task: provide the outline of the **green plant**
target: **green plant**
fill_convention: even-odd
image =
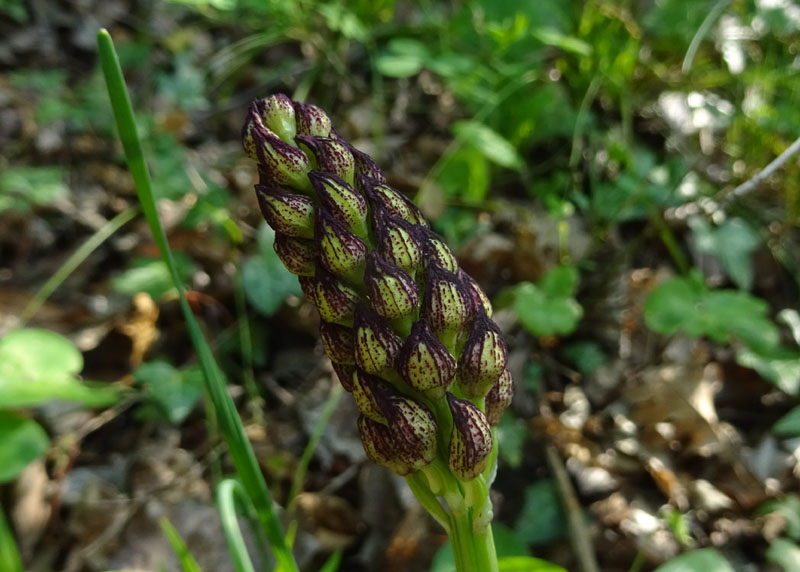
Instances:
[[[336,134],[327,115],[318,108],[278,95],[252,103],[243,131],[244,150],[258,162],[260,180],[256,190],[264,217],[276,232],[274,249],[286,267],[299,277],[305,295],[316,306],[322,319],[319,335],[344,388],[351,392],[360,410],[358,428],[368,457],[405,477],[413,493],[450,535],[458,572],[499,570],[491,529],[492,511],[488,493],[495,469],[497,448],[493,432],[512,396],[512,381],[506,365],[507,352],[499,329],[491,319],[492,305],[475,281],[459,268],[454,256],[411,201],[386,184],[384,175],[373,161]]]

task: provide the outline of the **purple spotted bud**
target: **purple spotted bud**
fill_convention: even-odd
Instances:
[[[437,447],[437,427],[434,416],[428,408],[411,398],[395,393],[390,393],[379,395],[378,400],[387,420],[390,432],[394,439],[395,447],[399,459],[414,471],[426,466],[436,457]]]
[[[404,270],[384,260],[375,252],[367,254],[366,268],[364,280],[372,308],[381,316],[391,321],[409,315],[418,304],[418,291],[416,283]]]
[[[333,368],[343,388],[348,392],[353,392],[353,378],[356,370],[355,366],[340,363],[332,362]]]
[[[296,131],[298,135],[307,135],[328,137],[331,132],[331,123],[330,119],[324,111],[318,107],[313,105],[298,102],[294,102],[294,106],[296,119]]]
[[[318,266],[315,271],[313,296],[309,297],[314,303],[323,321],[336,323],[341,325],[352,326],[354,311],[360,299],[358,292],[341,282],[336,276]]]
[[[317,252],[312,241],[276,233],[274,243],[274,249],[283,264],[291,273],[302,276],[309,276],[314,274]]]
[[[380,254],[388,261],[413,275],[420,263],[422,252],[421,246],[417,236],[416,227],[402,219],[390,216],[385,210],[380,208],[373,211],[373,221],[377,243],[377,248]]]
[[[408,206],[408,200],[398,192],[382,182],[368,177],[358,176],[356,180],[357,187],[368,199],[373,209],[384,209],[388,214],[409,221],[410,213]]]
[[[384,411],[381,404],[387,397],[391,390],[387,383],[378,377],[367,373],[357,368],[353,377],[353,385],[352,394],[358,407],[362,414],[377,422],[386,423],[387,421]]]
[[[259,109],[259,101],[251,105],[247,121],[243,128],[242,136],[244,149],[250,157],[258,161],[262,182],[272,186],[288,187],[299,190],[306,190],[311,187],[306,175],[310,169],[307,156],[299,149],[284,141],[264,124]]]
[[[360,415],[358,421],[358,428],[363,447],[368,457],[376,464],[387,467],[400,476],[406,476],[415,470],[401,459],[396,447],[396,439],[389,427],[364,415]]]
[[[367,225],[367,205],[365,199],[346,182],[338,176],[318,171],[310,171],[309,178],[324,209],[356,235],[361,238],[366,238],[368,234]]]
[[[492,448],[492,438],[491,429],[484,413],[469,401],[456,398],[451,393],[447,393],[447,400],[453,419],[453,427],[450,439],[448,458],[448,463],[454,475],[463,481],[471,480],[479,475],[486,469]]]
[[[263,185],[255,185],[257,196],[262,213],[268,224],[278,233],[288,236],[309,239],[314,237],[314,203],[307,196],[285,192],[278,189],[270,188]]]
[[[385,182],[386,178],[385,177],[380,169],[370,156],[358,150],[350,144],[350,151],[354,160],[355,169],[354,169],[357,176],[367,177],[380,182]]]
[[[506,367],[507,359],[507,351],[499,327],[481,311],[475,318],[471,325],[471,331],[463,348],[458,364],[458,369],[460,380],[460,386],[464,394],[471,398],[477,398],[485,396],[498,379]]]
[[[355,365],[354,348],[354,336],[352,328],[333,323],[325,322],[320,323],[320,336],[326,353],[333,363],[351,365]]]
[[[353,283],[358,283],[362,279],[367,249],[365,243],[342,223],[335,218],[325,209],[317,209],[315,224],[315,239],[320,261],[323,267],[336,275],[344,278]]]
[[[281,94],[277,94],[256,102],[264,124],[268,128],[276,134],[281,139],[286,142],[292,142],[296,134],[296,123],[294,107],[291,99],[285,95]]]
[[[473,302],[474,309],[473,314],[477,315],[482,310],[486,313],[487,317],[491,318],[493,313],[492,305],[488,297],[474,279],[461,269],[459,268],[457,275],[461,280],[467,290],[470,294]]]
[[[471,299],[456,275],[442,268],[437,263],[431,263],[428,268],[426,283],[426,287],[421,306],[420,315],[426,322],[434,333],[441,339],[445,333],[450,337],[455,335],[471,314]]]
[[[396,365],[398,371],[406,382],[413,388],[424,393],[428,396],[435,399],[441,398],[452,381],[456,371],[456,360],[438,338],[434,336],[425,322],[421,320],[414,323],[410,333],[397,359]]]
[[[492,426],[498,425],[506,408],[511,404],[514,392],[514,387],[511,375],[507,367],[500,376],[498,380],[487,394],[485,400],[485,412],[488,423]]]
[[[318,171],[327,172],[340,178],[350,184],[354,182],[354,161],[348,145],[339,140],[328,137],[298,135],[295,140],[307,149],[315,158]]]
[[[436,264],[443,269],[454,274],[458,271],[458,264],[454,255],[447,245],[433,232],[429,230],[421,229],[420,234],[422,235],[423,251],[423,258],[427,265]]]
[[[382,318],[367,306],[363,304],[356,308],[354,320],[354,328],[355,333],[354,352],[355,363],[366,372],[375,375],[381,375],[394,367],[395,359],[402,346],[402,341]]]

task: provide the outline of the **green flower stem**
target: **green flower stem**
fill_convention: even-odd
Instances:
[[[498,572],[498,565],[491,527],[485,527],[482,532],[473,531],[473,510],[469,509],[459,514],[454,512],[450,516],[450,531],[449,535],[453,548],[457,572]]]
[[[423,473],[418,471],[407,476],[406,480],[411,491],[419,501],[446,531],[450,534],[451,528],[449,516],[445,511],[434,494],[430,490],[426,478]]]

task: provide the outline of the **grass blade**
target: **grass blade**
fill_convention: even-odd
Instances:
[[[285,543],[282,529],[275,513],[269,491],[233,402],[226,389],[224,381],[205,339],[186,299],[183,287],[157,211],[149,174],[135,124],[133,110],[117,55],[111,38],[107,30],[100,30],[97,37],[100,60],[113,110],[129,169],[133,178],[140,202],[155,241],[168,268],[173,282],[178,292],[180,305],[203,372],[207,391],[218,415],[221,429],[243,487],[254,506],[258,518],[279,563],[291,572],[299,572],[296,562]]]
[[[180,534],[166,518],[161,518],[160,523],[162,530],[167,537],[179,561],[184,572],[203,572],[188,549]]]
[[[2,507],[0,507],[0,570],[11,572],[23,572],[22,564],[15,540],[7,523],[5,517]]]

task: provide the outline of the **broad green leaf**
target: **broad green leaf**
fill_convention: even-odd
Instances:
[[[757,233],[744,221],[738,218],[729,219],[713,230],[705,218],[697,216],[689,219],[688,223],[693,233],[696,248],[702,253],[715,256],[720,262],[727,273],[740,289],[749,290],[752,284],[753,277],[752,262],[752,253],[760,245],[760,239]]]
[[[607,357],[598,343],[593,341],[577,341],[566,346],[560,351],[561,355],[577,369],[582,375],[588,375],[594,372],[606,363]]]
[[[497,441],[499,446],[499,455],[507,464],[513,468],[518,468],[521,464],[523,447],[529,436],[529,431],[527,425],[521,420],[508,413],[501,418],[499,425],[495,428]]]
[[[523,160],[513,145],[501,135],[487,126],[477,121],[458,121],[452,127],[455,137],[465,145],[477,149],[489,160],[501,166],[518,170],[523,167]]]
[[[800,395],[800,352],[783,347],[767,351],[757,351],[747,348],[740,349],[737,353],[736,360],[739,365],[753,369],[766,379],[773,383],[787,394],[795,396]]]
[[[161,258],[138,258],[132,261],[130,268],[111,280],[111,285],[114,290],[132,297],[138,293],[142,292],[146,293],[156,301],[169,292],[174,291],[174,286],[168,269]],[[175,264],[182,279],[185,283],[197,267],[190,257],[182,253],[175,253]]]
[[[544,560],[532,557],[510,557],[508,558],[503,558],[498,561],[498,566],[499,572],[567,572],[564,568]]]
[[[7,572],[23,572],[22,562],[16,542],[14,537],[7,522],[2,506],[0,506],[0,570]]]
[[[174,367],[166,361],[156,360],[141,365],[132,373],[137,381],[147,386],[149,390],[148,394],[168,420],[175,425],[180,425],[191,412],[204,390],[202,372],[197,366],[182,370]]]
[[[490,185],[490,166],[488,160],[478,149],[468,147],[459,149],[450,155],[446,160],[437,178],[438,183],[446,196],[452,199],[461,199],[469,203],[479,203],[485,200]]]
[[[97,406],[110,403],[116,400],[117,396],[116,392],[106,387],[88,387],[75,378],[83,366],[82,356],[69,340],[60,335],[50,331],[41,329],[22,329],[12,331],[0,340],[0,404],[5,407],[23,407],[34,406],[53,399],[80,402],[90,406]]]
[[[800,405],[795,407],[777,421],[772,428],[773,432],[781,436],[792,437],[800,436]]]
[[[28,211],[32,205],[46,205],[69,194],[69,190],[63,181],[63,170],[59,167],[17,167],[3,170],[0,174],[0,212],[7,210]]]
[[[567,532],[567,521],[554,483],[548,479],[537,481],[526,487],[523,507],[514,527],[519,538],[531,545],[542,545],[565,536]]]
[[[50,443],[48,436],[42,427],[33,420],[0,410],[0,484],[11,481],[19,475],[28,464],[46,453]]]
[[[582,308],[573,297],[577,282],[577,271],[574,267],[560,266],[552,269],[536,284],[525,282],[518,284],[514,289],[514,306],[520,321],[527,330],[537,336],[569,334],[574,330],[583,313]]]
[[[705,284],[701,275],[694,271],[690,276],[672,278],[659,285],[648,297],[645,304],[645,321],[650,328],[658,333],[670,335],[682,329],[689,337],[707,336],[719,343],[727,343],[733,335],[750,348],[761,352],[773,350],[778,347],[779,335],[775,324],[765,316],[768,308],[764,301],[741,291],[725,290],[710,290]]]
[[[274,231],[265,224],[260,227],[258,240],[260,254],[248,258],[244,264],[242,271],[242,281],[244,290],[248,300],[257,310],[268,316],[274,314],[289,295],[300,295],[301,291],[297,277],[286,270],[272,247],[272,243],[274,239]]]
[[[800,570],[800,547],[795,543],[783,538],[774,539],[767,551],[767,560],[783,568],[784,572],[795,572]]]
[[[655,572],[734,572],[734,570],[728,562],[717,550],[708,548],[691,551],[681,555],[658,567]]]

